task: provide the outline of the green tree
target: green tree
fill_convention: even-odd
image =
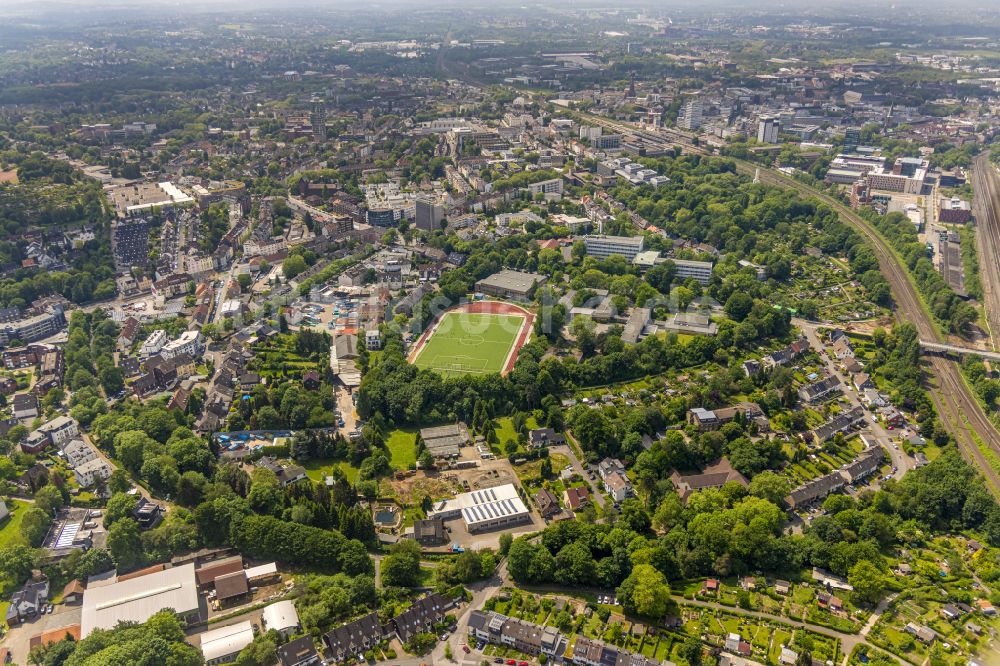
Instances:
[[[381,567],[381,576],[383,585],[390,586],[412,587],[419,583],[420,575],[420,561],[421,549],[415,540],[405,539],[393,545],[390,549],[390,554],[383,559]]]
[[[653,619],[660,619],[665,616],[671,602],[671,591],[664,575],[652,565],[646,564],[637,564],[618,589],[618,596],[627,612]]]
[[[52,516],[42,509],[37,507],[29,507],[31,508],[22,509],[23,513],[22,520],[20,527],[20,533],[27,543],[33,547],[40,547],[52,522]]]
[[[886,578],[873,563],[868,560],[860,560],[849,571],[848,580],[854,589],[852,593],[855,599],[861,602],[874,605],[879,601],[886,587]]]
[[[129,569],[139,565],[143,560],[143,552],[139,524],[131,518],[125,518],[115,522],[108,530],[107,545],[109,550],[120,568]]]

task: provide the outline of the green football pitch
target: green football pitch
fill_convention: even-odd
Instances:
[[[414,360],[416,367],[434,370],[446,376],[500,372],[518,336],[525,317],[518,315],[508,315],[453,312],[444,315]]]

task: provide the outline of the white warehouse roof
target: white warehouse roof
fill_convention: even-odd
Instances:
[[[298,617],[293,602],[289,600],[283,600],[264,608],[262,615],[262,621],[267,631],[273,629],[279,632],[296,628],[299,623]]]
[[[253,628],[250,620],[206,632],[201,637],[201,648],[206,662],[237,654],[244,648],[253,642],[254,636]]]
[[[104,586],[87,588],[84,595],[81,624],[81,636],[85,637],[97,629],[111,629],[123,620],[143,623],[163,608],[170,608],[181,615],[196,611],[199,607],[194,565],[191,563]]]
[[[474,491],[458,495],[455,500],[466,523],[470,528],[482,523],[486,523],[497,519],[528,514],[529,511],[519,496],[513,484],[506,484],[497,487]]]

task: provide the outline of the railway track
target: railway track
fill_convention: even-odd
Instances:
[[[972,393],[955,362],[933,356],[928,364],[932,381],[930,395],[940,418],[955,439],[967,460],[979,467],[993,493],[1000,496],[1000,475],[991,460],[981,451],[980,442],[991,450],[997,461],[1000,461],[1000,434],[983,410],[978,400]],[[863,235],[876,254],[881,270],[889,282],[896,305],[897,319],[911,323],[917,328],[920,339],[938,341],[943,339],[939,330],[926,311],[907,270],[901,264],[884,239],[859,216],[838,201],[788,177],[770,170],[760,169],[761,181],[793,189],[806,196],[814,197],[834,208],[846,222]],[[754,173],[757,167],[748,163],[740,163],[740,171]]]
[[[988,155],[983,154],[975,160],[972,172],[974,193],[973,204],[976,223],[976,234],[983,293],[983,305],[987,327],[994,350],[998,350],[998,336],[1000,336],[1000,220],[997,213],[997,206],[1000,201],[1000,185],[996,171],[990,162]]]
[[[1000,498],[1000,474],[995,466],[1000,466],[1000,433],[985,413],[954,362],[933,356],[927,366],[931,399],[939,416],[966,459],[980,469],[991,492]],[[839,201],[775,170],[736,159],[738,172],[759,178],[761,182],[794,190],[806,197],[814,198],[834,209],[844,221],[864,237],[878,259],[881,271],[889,283],[896,306],[895,313],[898,320],[913,323],[921,340],[943,342],[943,336],[926,309],[907,270],[882,236],[862,218]],[[676,130],[662,130],[656,133],[589,114],[578,114],[591,122],[625,134],[629,134],[662,144],[681,143],[686,152],[707,155],[712,151],[694,144],[690,136]],[[992,294],[1000,301],[1000,266],[996,263],[1000,255],[994,250],[993,260],[985,259],[997,272],[996,289]],[[989,206],[992,222],[994,248],[1000,248],[1000,225],[993,209]],[[992,182],[989,190],[992,201],[996,201],[1000,186]],[[1000,335],[1000,304],[992,310],[997,322],[996,330]],[[981,448],[980,442],[990,451],[994,459],[990,460]]]

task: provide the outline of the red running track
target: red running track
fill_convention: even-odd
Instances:
[[[442,314],[441,317],[451,312],[457,312],[477,314],[518,315],[524,317],[524,322],[515,341],[510,357],[501,372],[502,375],[506,375],[513,369],[519,351],[526,343],[533,326],[535,315],[524,308],[508,303],[496,301],[475,301],[451,309]],[[435,329],[440,317],[425,330],[412,350],[409,359],[410,363],[414,361]]]

